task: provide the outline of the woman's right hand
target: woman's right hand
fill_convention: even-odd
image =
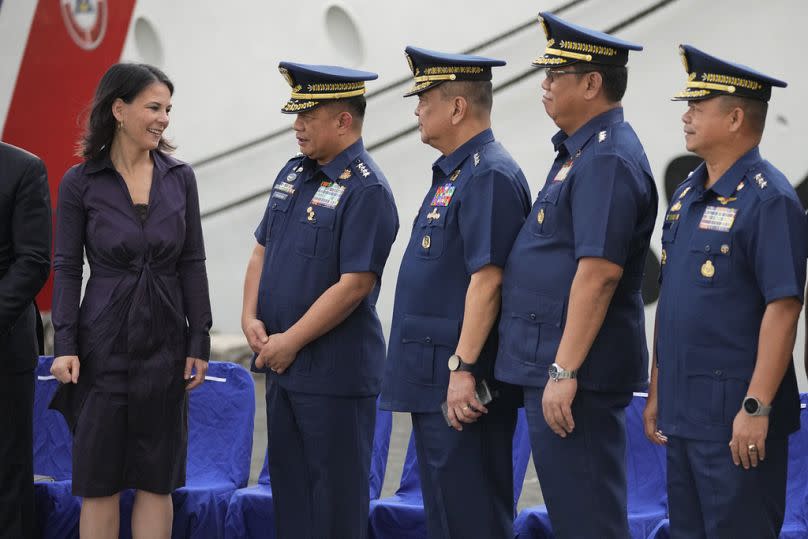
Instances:
[[[55,358],[50,369],[51,374],[61,383],[77,383],[79,376],[80,364],[78,356],[74,355],[70,356],[60,356]]]

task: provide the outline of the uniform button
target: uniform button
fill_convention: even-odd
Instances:
[[[425,340],[426,343],[429,344],[433,341],[432,340],[431,337],[426,337]]]
[[[704,250],[706,252],[710,252],[711,248],[710,245],[705,245]]]
[[[279,206],[278,205],[277,203],[273,203],[272,208],[275,209]]]
[[[530,316],[531,320],[536,320],[537,317],[535,313],[531,313]]]
[[[717,376],[721,376],[722,374],[722,370],[715,370],[714,373]]]

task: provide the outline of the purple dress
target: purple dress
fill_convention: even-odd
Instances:
[[[80,360],[79,384],[61,384],[51,405],[64,415],[74,435],[73,458],[73,493],[82,496],[108,496],[129,487],[164,494],[184,485],[187,441],[187,400],[183,375],[186,356],[208,360],[211,317],[197,189],[191,166],[155,150],[152,154],[154,168],[148,208],[135,207],[124,181],[107,156],[74,166],[65,174],[59,189],[54,265],[55,280],[52,317],[55,331],[54,355],[77,355]],[[80,307],[83,253],[87,256],[91,272]]]

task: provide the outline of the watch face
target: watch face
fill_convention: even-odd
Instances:
[[[759,405],[757,401],[753,398],[748,398],[744,400],[743,404],[745,411],[749,414],[753,414],[757,413],[759,409]]]
[[[455,371],[459,368],[460,364],[460,360],[458,356],[456,355],[451,355],[448,360],[448,367],[450,371]]]
[[[551,364],[548,370],[549,377],[552,379],[556,379],[558,375],[558,370],[555,364]]]

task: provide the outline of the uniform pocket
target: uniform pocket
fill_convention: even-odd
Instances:
[[[308,258],[324,259],[330,256],[333,250],[334,236],[333,230],[336,217],[335,210],[318,207],[308,207],[306,214],[300,220],[296,252]]]
[[[404,377],[411,381],[421,384],[430,385],[435,385],[448,378],[447,360],[454,352],[459,338],[460,328],[459,320],[436,317],[412,315],[404,315],[401,335],[404,353],[403,357],[404,371]]]
[[[541,237],[549,237],[555,234],[557,226],[558,201],[565,182],[551,182],[545,186],[544,190],[540,194],[536,202],[536,211],[531,213],[532,219],[531,228],[534,234]]]
[[[694,283],[700,286],[709,287],[724,287],[731,283],[733,249],[731,235],[725,232],[697,231],[690,240],[688,266]]]
[[[273,236],[273,230],[281,225],[284,221],[291,202],[291,196],[285,193],[278,193],[281,195],[285,195],[285,198],[277,198],[274,191],[270,199],[265,241],[268,242]]]
[[[413,233],[412,241],[416,242],[414,251],[416,256],[423,259],[437,259],[443,254],[446,237],[446,232],[445,228],[448,218],[447,214],[436,220],[431,220],[427,218],[421,218],[417,220]],[[433,208],[433,211],[448,212],[448,207],[440,207],[438,208]]]
[[[754,369],[755,359],[753,351],[702,346],[692,346],[687,349],[686,366],[686,399],[684,406],[687,415],[694,421],[704,424],[722,426],[730,426],[741,407]]]
[[[563,299],[524,289],[518,288],[509,292],[503,301],[502,318],[506,325],[504,331],[505,353],[526,364],[543,363],[552,363],[561,337],[561,328],[565,303]]]

